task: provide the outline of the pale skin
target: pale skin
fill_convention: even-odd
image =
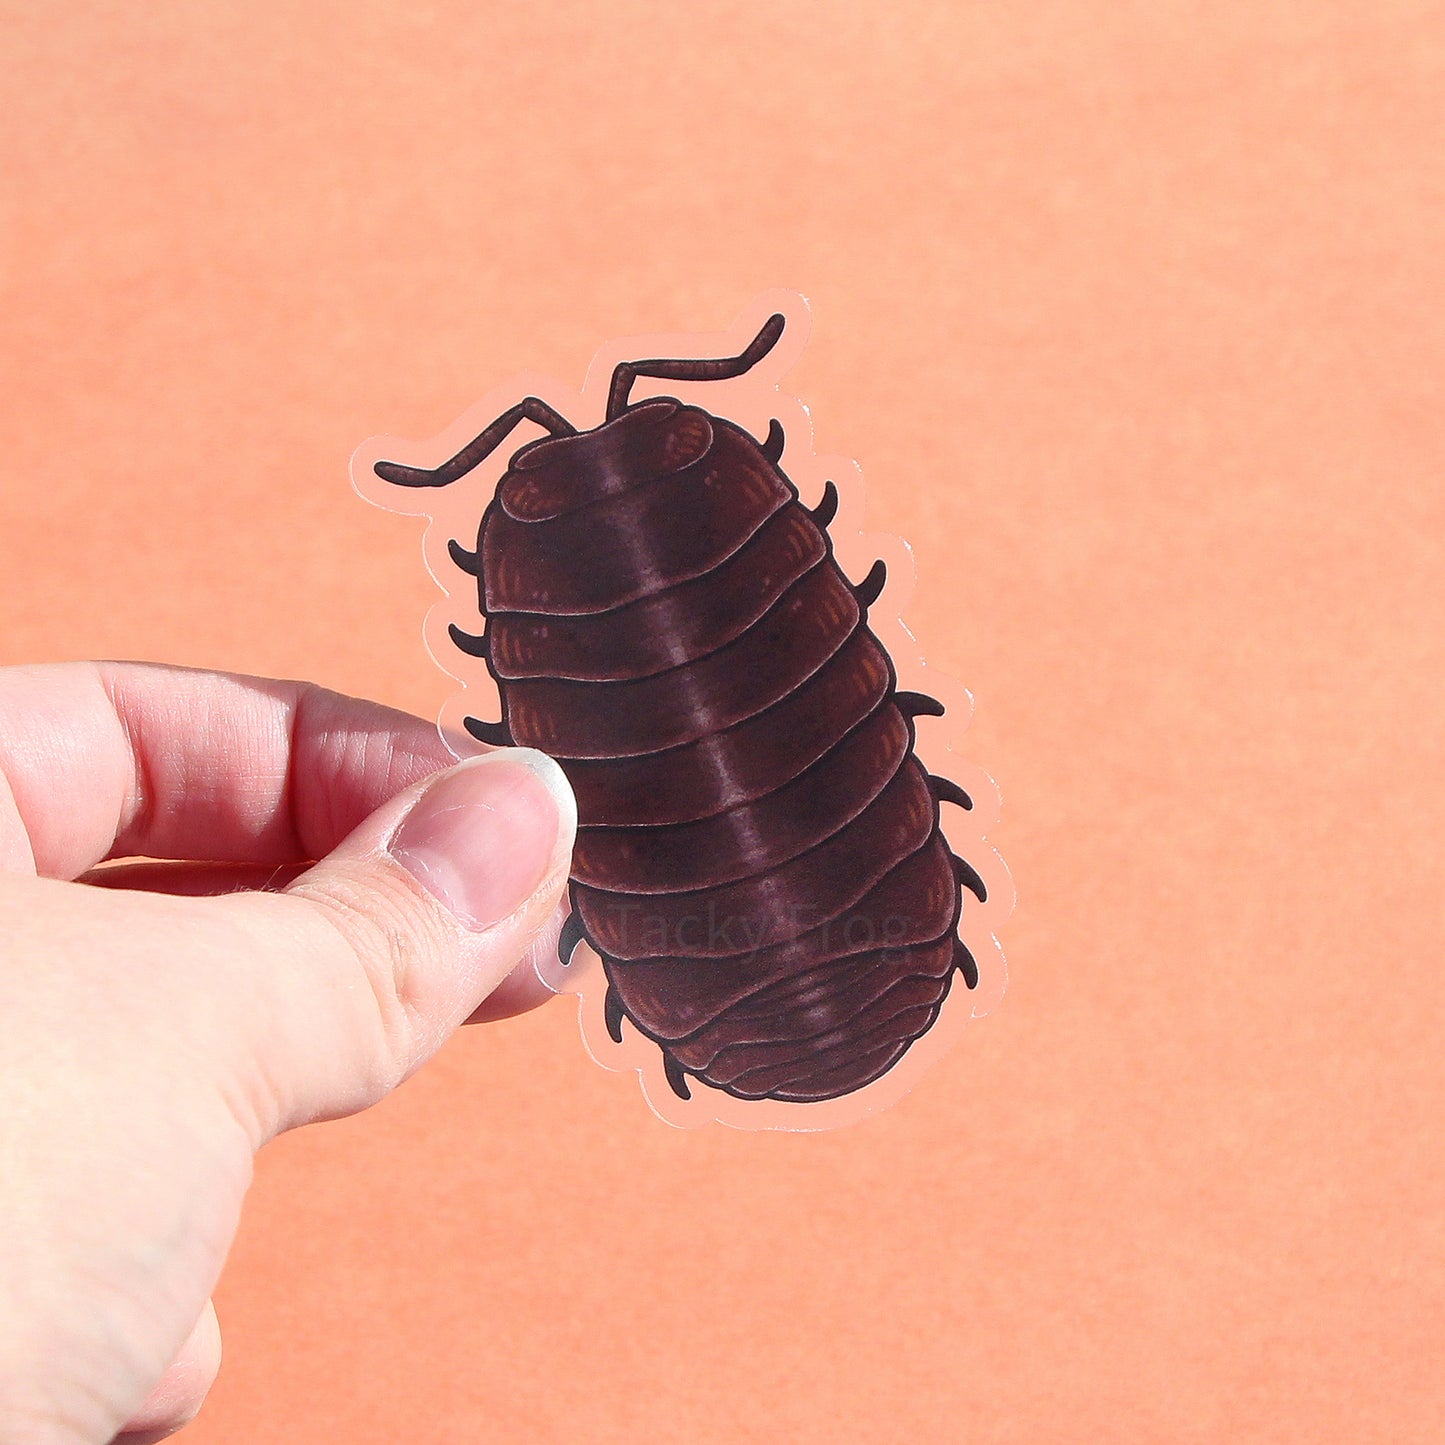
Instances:
[[[367,1109],[414,1072],[465,1021],[512,1014],[545,997],[530,961],[554,944],[576,813],[556,765],[511,749],[434,776],[455,763],[429,722],[312,687],[131,663],[0,669],[0,1302],[0,1439],[36,1445],[159,1441],[196,1414],[220,1364],[220,1331],[210,1297],[234,1235],[257,1149],[282,1130]],[[117,858],[175,860],[102,866]]]

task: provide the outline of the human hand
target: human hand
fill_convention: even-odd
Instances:
[[[465,1019],[514,1012],[536,1000],[541,987],[519,961],[554,942],[575,827],[575,805],[559,768],[533,751],[501,750],[422,783],[453,761],[430,724],[310,686],[143,665],[74,665],[0,669],[0,1440],[32,1445],[158,1440],[195,1414],[219,1366],[219,1332],[209,1297],[234,1234],[257,1148],[282,1130],[366,1109],[417,1069]],[[131,857],[182,860],[93,869],[103,860]]]

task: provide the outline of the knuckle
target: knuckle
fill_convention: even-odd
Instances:
[[[436,1027],[433,1018],[454,946],[442,921],[431,910],[419,906],[413,890],[403,881],[384,874],[361,881],[338,877],[321,882],[302,881],[292,892],[312,904],[316,915],[341,938],[345,954],[360,975],[369,1013],[375,1022],[375,1084],[380,1094],[391,1090],[412,1069],[418,1051]]]

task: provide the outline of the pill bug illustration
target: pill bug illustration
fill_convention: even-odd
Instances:
[[[535,394],[509,408],[434,469],[377,460],[375,476],[403,488],[443,488],[475,470],[525,421],[548,433],[514,452],[481,519],[474,549],[449,541],[451,561],[476,580],[483,632],[448,629],[460,651],[484,660],[502,699],[500,721],[465,720],[479,741],[537,747],[559,760],[577,796],[579,825],[561,960],[585,940],[600,958],[606,979],[605,1026],[615,1041],[631,1026],[657,1045],[671,1089],[686,1099],[697,1082],[742,1099],[816,1103],[849,1095],[886,1075],[937,1020],[956,974],[973,990],[979,967],[958,932],[963,908],[989,895],[976,866],[954,854],[942,831],[942,807],[973,808],[969,794],[915,757],[916,719],[945,711],[931,695],[899,690],[894,664],[867,621],[887,579],[881,560],[857,583],[844,576],[828,533],[839,502],[832,481],[811,509],[783,470],[784,428],[774,419],[762,441],[727,419],[669,396],[632,397],[637,381],[717,382],[745,374],[776,347],[787,321],[774,313],[737,356],[624,361],[614,368],[603,422],[584,431]]]

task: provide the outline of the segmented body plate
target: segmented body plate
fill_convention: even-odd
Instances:
[[[578,922],[603,961],[615,1007],[663,1048],[672,1076],[681,1071],[739,1096],[811,1101],[847,1094],[882,1075],[935,1020],[957,967],[973,982],[972,961],[955,936],[960,907],[957,865],[940,833],[938,791],[913,752],[913,715],[900,702],[890,659],[867,626],[865,603],[834,561],[824,527],[801,505],[795,488],[750,435],[696,408],[666,398],[641,403],[593,431],[535,443],[516,454],[480,527],[476,558],[489,664],[499,686],[508,736],[557,756],[577,793],[580,822],[571,893]]]

